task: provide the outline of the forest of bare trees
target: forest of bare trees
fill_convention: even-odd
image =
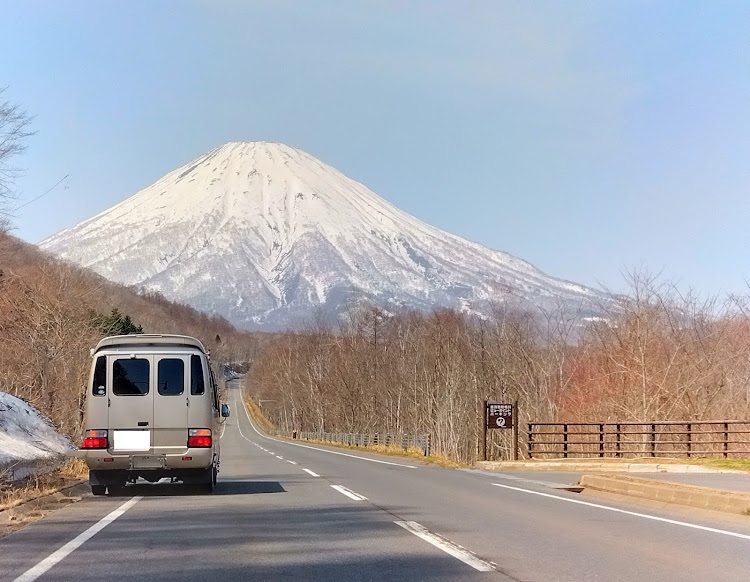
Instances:
[[[211,349],[212,363],[218,376],[226,363],[247,361],[253,358],[263,337],[239,331],[221,317],[207,315],[185,306],[167,300],[155,293],[140,293],[111,283],[92,273],[48,256],[37,249],[0,230],[0,390],[27,400],[51,419],[58,429],[77,439],[81,430],[84,390],[89,371],[89,351],[103,336],[117,332],[102,325],[115,310],[132,319],[134,329],[140,325],[145,333],[178,333],[198,337]]]
[[[580,318],[563,308],[542,312],[500,303],[491,319],[476,319],[452,311],[387,313],[376,307],[352,308],[335,327],[316,322],[302,332],[274,335],[241,333],[222,317],[206,315],[153,293],[134,291],[51,257],[8,234],[14,179],[20,172],[13,159],[25,149],[32,118],[18,106],[4,100],[0,90],[0,391],[24,398],[50,417],[60,430],[76,438],[80,432],[90,348],[105,334],[126,331],[190,334],[203,340],[211,352],[217,373],[228,363],[250,367],[249,396],[262,407],[263,413],[282,430],[376,433],[430,433],[434,452],[466,463],[475,460],[481,433],[479,422],[483,399],[519,403],[519,421],[620,422],[674,420],[748,419],[750,411],[750,312],[746,297],[701,298],[641,272],[627,275],[629,292],[606,305],[600,318]],[[510,446],[508,434],[493,434],[491,456],[507,456]]]
[[[319,322],[298,333],[269,335],[240,332],[222,317],[206,315],[152,293],[136,292],[51,257],[0,230],[0,390],[28,400],[51,418],[58,428],[76,438],[79,432],[90,349],[106,332],[101,323],[112,319],[112,309],[148,332],[196,335],[210,348],[217,373],[227,363],[250,365],[249,395],[279,429],[305,431],[431,434],[433,452],[465,463],[475,460],[481,436],[479,421],[483,399],[519,403],[520,421],[618,422],[672,420],[745,419],[750,416],[750,314],[744,298],[708,299],[681,293],[671,285],[643,274],[628,275],[629,294],[617,297],[600,318],[581,319],[562,309],[540,314],[508,305],[498,307],[492,318],[482,320],[451,312],[387,314],[377,307],[352,308],[335,328]],[[490,456],[509,456],[509,434],[493,431]]]
[[[507,306],[498,308],[491,320],[470,319],[449,310],[429,314],[409,313],[387,316],[376,307],[354,311],[335,329],[318,324],[301,333],[277,338],[261,352],[253,368],[248,385],[250,398],[261,403],[265,414],[282,429],[304,431],[430,433],[434,452],[466,463],[475,460],[480,436],[479,421],[483,399],[520,403],[520,421],[624,421],[748,418],[750,411],[750,317],[741,298],[701,300],[645,274],[628,275],[630,293],[619,297],[603,317],[585,320],[567,316],[562,309],[540,315]],[[494,457],[506,456],[510,445],[507,434],[495,434]]]

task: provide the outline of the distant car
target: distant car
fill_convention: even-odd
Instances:
[[[104,338],[91,352],[92,363],[85,407],[85,437],[78,455],[84,458],[89,468],[89,481],[94,495],[103,495],[107,489],[112,494],[140,477],[154,483],[166,477],[174,481],[203,485],[208,492],[213,491],[220,465],[220,451],[218,434],[221,418],[229,415],[229,405],[219,406],[217,385],[210,368],[207,351],[199,340],[188,336],[139,334]]]

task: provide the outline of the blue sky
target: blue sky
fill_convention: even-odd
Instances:
[[[66,175],[70,177],[42,199],[16,211],[14,234],[33,243],[106,209],[198,155],[228,141],[278,141],[299,147],[361,182],[397,206],[438,227],[528,260],[548,274],[586,284],[621,290],[623,269],[644,268],[704,293],[746,292],[750,273],[750,3],[691,1],[406,2],[162,1],[85,2],[0,0],[0,86],[8,86],[5,96],[36,116],[28,150],[17,162],[27,170],[17,184],[20,204],[42,193]]]

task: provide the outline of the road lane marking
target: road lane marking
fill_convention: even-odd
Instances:
[[[479,571],[496,571],[496,566],[491,562],[481,559],[471,552],[439,535],[431,532],[417,522],[411,521],[394,521],[394,523],[441,550]]]
[[[255,426],[249,416],[249,415],[243,399],[243,409],[245,410],[246,416],[253,430],[261,437],[280,443],[292,446],[296,446],[314,450],[326,453],[344,456],[366,461],[405,468],[415,469],[418,467],[403,464],[364,457],[359,456],[336,451],[332,451],[298,443],[293,443],[281,440],[262,434]],[[240,428],[240,433],[244,438],[250,442],[242,433]],[[236,394],[235,396],[235,405],[236,403]]]
[[[297,465],[297,462],[291,460],[287,460],[288,463],[295,465]]]
[[[572,503],[588,506],[596,508],[620,513],[681,526],[735,537],[750,540],[750,535],[733,532],[670,519],[637,512],[630,511],[599,504],[573,499],[547,493],[524,489],[496,483],[492,485],[512,490],[551,498]]]
[[[553,482],[549,481],[529,479],[510,475],[503,475],[491,474],[488,470],[482,473],[484,474],[488,474],[497,479],[502,479],[543,486],[543,487],[561,490],[573,490],[576,492],[580,492],[583,488],[576,485]],[[474,470],[460,469],[464,471],[470,472]]]
[[[13,580],[13,582],[31,582],[41,576],[92,537],[123,514],[135,504],[143,498],[141,497],[133,497],[73,539],[41,561],[21,575]]]
[[[367,498],[345,487],[338,485],[331,485],[331,487],[346,496],[354,500],[359,501],[367,500]]]
[[[282,456],[276,455],[275,454],[276,458],[277,458],[281,460],[285,460],[284,459]]]
[[[302,470],[314,477],[320,477],[320,475],[308,469],[304,468]]]

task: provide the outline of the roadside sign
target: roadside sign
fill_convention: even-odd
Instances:
[[[486,406],[486,429],[513,428],[513,422],[514,408],[512,404],[504,404],[488,402]]]

